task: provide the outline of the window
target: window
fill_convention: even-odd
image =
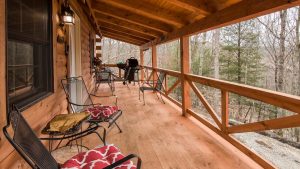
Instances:
[[[18,104],[18,106],[23,108],[42,98],[51,92],[53,87],[52,70],[51,27],[51,1],[47,0],[9,0],[7,3],[7,49],[7,69],[8,83],[7,87],[8,93],[8,98],[9,108],[11,104]]]

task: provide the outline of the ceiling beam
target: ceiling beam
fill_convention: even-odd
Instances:
[[[217,9],[215,10],[221,10],[225,8],[241,1],[243,0],[227,0],[219,2],[221,1],[219,0],[210,0],[211,2],[209,3]]]
[[[158,31],[162,33],[166,33],[171,32],[174,28],[173,26],[159,21],[155,20],[139,15],[129,12],[123,9],[114,7],[115,6],[108,5],[104,3],[100,2],[98,2],[92,1],[94,2],[93,5],[92,5],[95,12],[99,13],[116,18],[135,24],[154,30]],[[97,14],[95,14],[96,16],[97,18]]]
[[[110,32],[102,30],[102,33],[108,35],[109,35],[123,39],[129,40],[129,41],[133,42],[137,42],[138,44],[142,44],[146,42],[144,41],[129,37],[128,36],[117,33]]]
[[[193,12],[199,14],[197,15],[202,15],[206,16],[216,11],[216,9],[210,5],[210,2],[206,2],[209,0],[167,0],[167,2],[172,3],[172,4],[185,9]]]
[[[115,7],[124,9],[133,13],[150,18],[163,22],[173,25],[179,28],[187,24],[187,21],[186,21],[179,15],[176,16],[176,14],[171,12],[164,8],[156,6],[154,10],[150,0],[148,3],[138,0],[139,1],[133,0],[125,0],[127,1],[121,0],[102,0],[100,1]],[[98,2],[101,0],[97,0]]]
[[[104,15],[99,13],[95,13],[95,14],[97,17],[98,22],[101,26],[101,23],[107,23],[122,27],[128,29],[142,33],[152,36],[156,37],[160,37],[164,34],[158,31],[154,30],[138,25],[122,20],[121,20],[117,18],[112,18],[114,17]]]
[[[127,39],[122,39],[122,38],[111,35],[110,34],[102,33],[104,37],[105,37],[119,41],[120,41],[131,44],[135,45],[140,46],[141,44],[137,42],[131,41]]]
[[[172,40],[177,39],[183,36],[190,36],[190,35],[222,27],[257,17],[270,13],[280,10],[295,6],[300,5],[300,0],[262,0],[264,1],[258,0],[244,0],[240,2],[216,12],[200,20],[188,25],[174,31],[160,38],[158,38],[153,41],[143,45],[141,49],[146,49],[155,44],[164,43]]]
[[[135,39],[141,41],[145,43],[151,41],[148,39],[149,40],[145,39],[144,39],[140,37],[129,34],[126,32],[124,32],[120,31],[107,28],[103,27],[101,27],[102,32],[103,31],[112,33],[117,34],[128,37],[129,38]]]
[[[100,25],[100,29],[104,29],[105,28],[118,31],[121,32],[126,32],[128,34],[138,37],[148,40],[154,40],[155,38],[155,36],[142,33],[141,33],[137,31],[132,30],[118,26],[113,24],[102,22],[98,24]]]

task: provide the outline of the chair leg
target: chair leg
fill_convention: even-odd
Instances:
[[[117,127],[118,128],[120,133],[122,133],[122,131],[118,124],[115,122],[117,121],[114,122]]]
[[[145,106],[145,100],[144,91],[142,92],[143,94],[143,100]]]
[[[139,89],[139,102],[140,100],[140,93],[141,91],[139,87]]]
[[[160,99],[157,93],[157,91],[155,92],[158,99],[159,100]]]
[[[160,95],[160,96],[163,103],[165,104],[165,100],[164,102],[161,92]]]

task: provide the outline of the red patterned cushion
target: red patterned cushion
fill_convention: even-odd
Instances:
[[[63,169],[101,169],[125,157],[119,150],[118,148],[113,145],[108,145],[106,146],[105,146],[84,152],[80,153],[72,158],[66,161],[61,167]],[[133,163],[132,161],[126,161],[126,162],[114,168],[117,169],[136,169],[136,167]]]
[[[118,107],[116,106],[96,106],[92,108],[87,108],[89,109],[87,111],[91,114],[91,118],[95,120],[98,120],[102,118],[107,118],[109,117],[118,110]]]

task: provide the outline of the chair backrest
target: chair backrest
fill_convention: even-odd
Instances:
[[[90,106],[83,106],[85,105],[89,105],[93,104],[90,94],[82,77],[69,77],[71,78],[62,79],[61,82],[67,98],[69,105],[74,113],[79,112],[81,112]]]
[[[58,163],[55,160],[45,147],[40,140],[35,134],[24,118],[19,111],[20,110],[12,110],[9,114],[9,121],[7,125],[3,128],[3,132],[6,137],[8,140],[18,152],[32,168],[49,169],[58,169],[59,167]],[[8,134],[7,129],[8,129],[10,125],[10,123],[13,129],[13,137],[12,137]]]
[[[157,83],[155,89],[159,91],[161,91],[163,86],[163,82],[166,76],[167,75],[163,72],[160,72],[159,76],[158,77]]]
[[[95,73],[95,77],[96,83],[106,82],[110,82],[111,80],[111,73],[113,73],[109,70],[96,70]]]

